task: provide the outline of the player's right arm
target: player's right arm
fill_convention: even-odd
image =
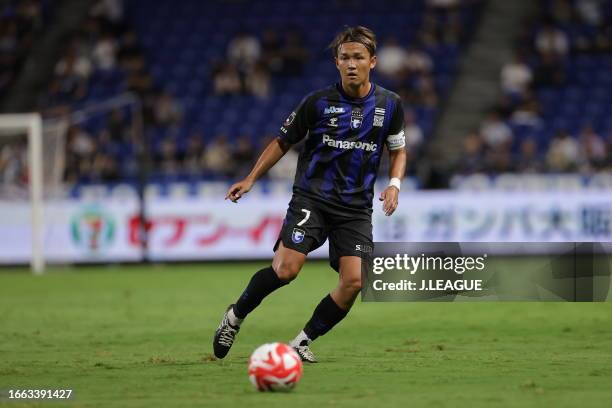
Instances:
[[[229,199],[234,203],[250,190],[255,182],[280,160],[289,149],[291,145],[277,137],[264,150],[258,159],[252,170],[246,178],[232,185],[226,195],[225,200]]]
[[[251,189],[254,183],[279,161],[290,148],[292,144],[297,143],[305,137],[314,120],[315,112],[310,95],[304,98],[296,110],[290,114],[283,124],[280,130],[279,136],[267,146],[258,159],[255,165],[247,177],[241,181],[236,183],[231,186],[226,195],[225,200],[229,199],[235,203],[246,193]]]

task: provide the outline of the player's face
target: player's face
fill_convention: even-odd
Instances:
[[[376,64],[376,56],[372,56],[363,44],[355,42],[348,42],[340,45],[336,59],[336,66],[340,73],[343,84],[350,86],[358,86],[365,84],[369,81],[369,71],[374,68]]]

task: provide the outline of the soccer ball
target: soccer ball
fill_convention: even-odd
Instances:
[[[268,343],[257,348],[252,354],[249,360],[248,371],[250,381],[258,391],[288,391],[292,390],[301,378],[303,369],[301,360],[298,354],[294,351],[292,347],[282,343]]]

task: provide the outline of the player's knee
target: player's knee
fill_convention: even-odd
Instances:
[[[298,275],[302,266],[298,262],[284,261],[280,261],[274,269],[276,273],[280,280],[287,282],[294,280]]]
[[[356,293],[360,291],[362,287],[362,283],[360,275],[359,277],[350,278],[344,279],[342,280],[341,285],[345,291],[352,293]]]

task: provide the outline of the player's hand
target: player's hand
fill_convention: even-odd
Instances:
[[[379,198],[380,201],[383,201],[383,211],[387,217],[392,215],[398,205],[398,199],[399,191],[396,187],[392,186],[388,186],[381,194]]]
[[[253,182],[247,179],[245,179],[232,185],[225,196],[225,200],[229,199],[235,203],[245,194],[252,188]]]

